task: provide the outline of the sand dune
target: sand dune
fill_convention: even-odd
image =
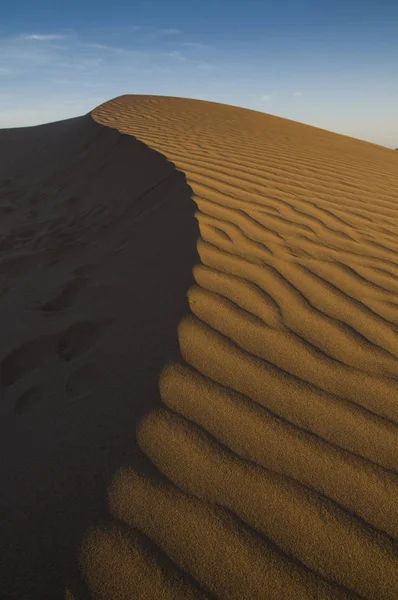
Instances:
[[[53,357],[68,363],[66,390],[82,390],[72,414],[99,420],[98,448],[107,437],[110,449],[120,435],[123,454],[113,458],[103,475],[104,454],[96,453],[100,482],[94,493],[108,503],[106,518],[87,492],[83,494],[87,515],[76,530],[74,546],[82,574],[65,568],[66,598],[102,600],[136,598],[217,598],[221,600],[351,598],[396,600],[398,591],[398,156],[385,148],[257,112],[201,101],[145,96],[123,96],[97,107],[90,115],[70,124],[67,135],[57,123],[37,130],[38,140],[65,137],[61,172],[51,163],[43,177],[66,189],[64,202],[70,202],[74,185],[91,169],[92,187],[76,189],[78,220],[70,227],[69,250],[44,247],[43,258],[55,272],[76,275],[54,295],[38,302],[42,315],[61,315],[54,329],[20,314],[34,333],[26,337],[26,326],[2,351],[2,389],[10,390],[29,372],[39,372],[37,380],[14,396],[15,412],[30,416],[41,400],[40,387],[50,372],[57,378]],[[9,254],[2,272],[23,282],[35,259],[26,248],[19,254]],[[58,245],[71,204],[59,215],[59,205],[46,201],[45,225]],[[8,253],[26,231],[15,227],[2,240]],[[100,291],[84,297],[87,279]],[[82,244],[79,267],[73,255],[77,240]],[[92,356],[75,369],[69,366],[81,355]],[[20,299],[25,288],[20,282],[14,297]],[[83,430],[88,448],[93,433]],[[80,301],[81,312],[67,314]],[[41,430],[54,422],[48,416]]]

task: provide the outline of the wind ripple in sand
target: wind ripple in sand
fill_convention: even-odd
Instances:
[[[192,314],[181,321],[178,334],[183,362],[165,366],[159,384],[165,408],[145,416],[137,431],[137,443],[159,471],[158,481],[124,467],[114,478],[107,498],[112,517],[131,526],[131,539],[109,526],[90,535],[81,549],[82,566],[94,598],[218,598],[224,600],[302,598],[358,598],[392,600],[398,596],[398,553],[395,543],[398,533],[398,397],[397,218],[398,158],[387,149],[256,112],[205,102],[160,97],[122,96],[93,111],[95,121],[136,137],[171,160],[185,173],[197,204],[201,237],[198,248],[202,264],[194,268],[196,284],[187,294]],[[158,551],[143,550],[133,536],[137,530],[152,540]],[[158,553],[167,553],[172,565],[167,572],[159,565]]]

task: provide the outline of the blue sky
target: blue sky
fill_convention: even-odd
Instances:
[[[398,0],[278,0],[204,0],[197,2],[178,0],[129,1],[71,0],[62,4],[52,1],[15,0],[4,3],[1,10],[0,33],[0,128],[30,125],[59,120],[87,113],[100,103],[122,94],[154,94],[211,100],[258,110],[391,147],[398,147]]]

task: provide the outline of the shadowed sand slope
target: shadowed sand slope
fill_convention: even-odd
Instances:
[[[0,131],[0,515],[0,599],[59,600],[65,594],[65,580],[78,581],[77,551],[85,532],[92,529],[104,511],[106,491],[115,470],[125,463],[124,456],[130,453],[137,424],[145,412],[161,404],[158,387],[159,374],[166,363],[179,357],[177,326],[188,311],[187,290],[194,283],[192,269],[199,261],[196,244],[199,233],[190,189],[183,174],[158,153],[133,138],[101,125],[88,116],[37,127]],[[141,570],[149,569],[153,562],[142,562]],[[111,538],[107,547],[117,544],[117,538]],[[134,458],[139,461],[138,446]]]
[[[134,136],[164,156],[185,174],[197,206],[199,263],[193,268],[195,282],[188,292],[190,311],[177,325],[181,359],[164,365],[159,384],[163,407],[147,413],[131,436],[157,471],[125,466],[116,473],[108,492],[109,522],[86,537],[79,554],[83,572],[93,599],[217,598],[221,600],[351,598],[394,600],[398,597],[398,298],[398,156],[381,147],[256,112],[208,102],[161,97],[122,96],[97,108],[91,115],[96,122]],[[175,268],[163,261],[162,269]]]

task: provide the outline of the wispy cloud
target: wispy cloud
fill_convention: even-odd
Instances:
[[[46,73],[50,76],[52,71],[56,71],[61,79],[70,79],[69,74],[87,71],[98,71],[98,67],[133,65],[147,55],[143,52],[132,49],[100,43],[88,42],[76,35],[54,34],[49,34],[40,38],[43,43],[36,43],[38,33],[30,35],[20,35],[12,38],[0,39],[0,55],[7,71],[11,70],[22,77],[33,74],[33,69],[40,69],[42,73]],[[61,39],[66,41],[60,44]]]
[[[186,60],[185,58],[180,52],[176,51],[171,51],[173,52],[168,52],[167,55],[168,56],[175,58],[181,61],[185,61]]]
[[[52,82],[55,84],[61,85],[62,86],[66,86],[78,88],[79,87],[92,88],[94,89],[103,87],[103,84],[99,82],[86,81],[86,80],[82,81],[77,79],[56,79]]]
[[[303,96],[303,92],[299,91],[295,91],[293,94],[294,97],[301,97]]]
[[[271,100],[275,94],[276,93],[272,93],[270,94],[266,94],[261,96],[260,100],[267,102]]]
[[[198,42],[182,42],[181,44],[182,46],[194,49],[203,50],[212,50],[216,48],[212,45]]]
[[[142,51],[129,48],[124,48],[119,46],[115,46],[107,44],[86,42],[78,42],[77,46],[81,48],[85,48],[89,49],[96,50],[103,53],[104,56],[107,53],[114,53],[129,56],[131,57],[136,56],[144,56],[148,53]]]
[[[100,37],[101,39],[108,38],[116,38],[128,35],[134,33],[140,32],[145,28],[141,25],[124,24],[124,25],[115,26],[93,27],[85,27],[79,31],[82,36],[87,35],[91,37]]]
[[[97,69],[105,64],[105,60],[100,57],[82,58],[78,58],[74,61],[72,56],[69,60],[57,60],[52,63],[53,67],[70,69],[72,71],[90,71]]]
[[[40,31],[22,32],[13,36],[0,36],[0,76],[12,75],[0,78],[3,83],[10,78],[12,82],[6,92],[13,92],[13,98],[0,95],[0,127],[48,122],[53,117],[53,109],[60,119],[74,114],[80,114],[116,95],[126,93],[159,93],[184,96],[183,87],[179,82],[191,77],[193,86],[198,88],[190,93],[196,97],[213,73],[206,73],[217,66],[201,52],[204,46],[198,42],[184,42],[184,37],[179,37],[180,30],[143,27],[135,34],[129,35],[134,26],[127,32],[127,25],[119,30],[105,31],[100,34],[95,29],[77,30],[62,29],[44,32]],[[48,99],[47,105],[42,98]]]
[[[178,35],[182,33],[183,32],[179,29],[171,28],[166,28],[164,29],[158,29],[157,31],[165,35]]]
[[[200,63],[197,63],[197,68],[204,71],[209,71],[215,68],[216,68],[216,66],[212,64],[202,62],[198,62]]]
[[[28,40],[49,41],[64,39],[68,36],[61,34],[24,34],[20,36],[21,39]]]
[[[141,77],[147,86],[150,74],[153,81],[164,74],[166,68],[176,74],[180,71],[197,73],[199,77],[206,77],[208,72],[216,67],[212,62],[188,52],[190,43],[197,47],[203,47],[197,42],[187,42],[188,46],[184,46],[172,36],[162,36],[156,28],[144,28],[144,41],[124,37],[114,39],[114,43],[107,37],[66,30],[54,31],[50,33],[24,33],[6,38],[0,38],[0,77],[12,73],[18,88],[22,86],[22,80],[31,87],[56,84],[57,90],[65,89],[68,84],[78,89],[108,85],[116,81],[131,81],[131,77]],[[148,31],[148,40],[145,37]]]

